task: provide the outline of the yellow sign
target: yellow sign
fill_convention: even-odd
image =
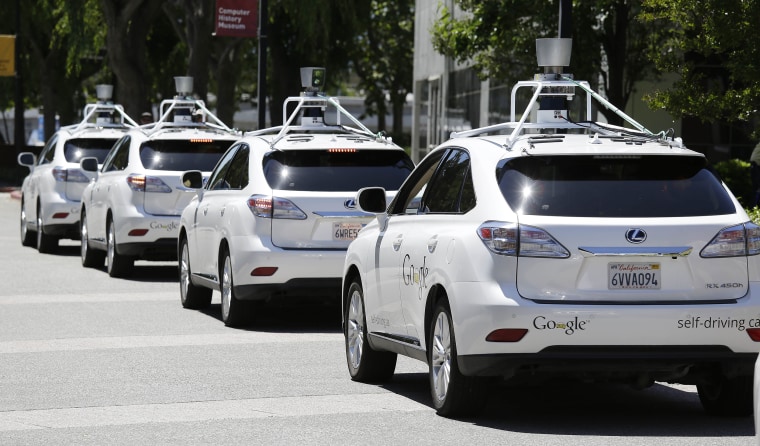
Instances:
[[[0,35],[0,76],[15,76],[15,36],[11,35]]]

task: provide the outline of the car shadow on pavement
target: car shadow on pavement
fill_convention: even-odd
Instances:
[[[179,279],[178,272],[178,268],[177,264],[173,264],[167,265],[163,264],[157,265],[147,263],[145,264],[137,264],[135,265],[131,275],[124,279],[139,282],[170,283],[174,282],[178,283]]]
[[[241,330],[262,332],[313,333],[341,333],[341,307],[336,304],[285,304],[261,304],[253,308],[250,322],[243,326],[234,328]],[[221,303],[212,303],[208,308],[201,310],[202,313],[216,319],[221,323]]]
[[[718,438],[755,435],[752,416],[734,418],[709,416],[703,410],[694,386],[684,386],[674,387],[657,384],[641,391],[626,385],[582,383],[569,381],[524,385],[502,383],[495,385],[482,413],[476,417],[461,419],[477,425],[501,430],[534,434],[625,437],[701,437],[714,438],[718,444]],[[418,393],[401,385],[397,388],[401,394],[427,405],[431,405],[429,393],[420,401]],[[424,381],[415,380],[414,385],[427,387],[426,375]],[[394,387],[388,385],[388,389],[394,391]]]

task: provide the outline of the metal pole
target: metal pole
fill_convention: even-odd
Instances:
[[[14,122],[14,140],[16,152],[20,153],[24,150],[25,144],[24,101],[22,79],[20,67],[21,39],[21,4],[20,0],[16,0],[16,28],[14,56],[15,60],[15,105],[14,109],[15,113]]]
[[[266,127],[266,107],[267,109],[266,97],[267,85],[266,87],[267,64],[267,33],[268,25],[267,0],[259,0],[259,24],[258,57],[258,95],[257,99],[258,109],[258,129],[262,129]]]
[[[559,13],[559,17],[558,38],[572,38],[572,0],[560,0]]]

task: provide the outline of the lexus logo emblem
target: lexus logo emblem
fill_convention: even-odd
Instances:
[[[627,241],[634,244],[638,244],[643,242],[646,240],[647,236],[646,232],[642,229],[636,228],[627,230],[625,236]]]
[[[355,209],[356,207],[356,203],[355,199],[348,199],[344,201],[344,207],[348,209]]]

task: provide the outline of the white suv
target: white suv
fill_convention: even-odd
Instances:
[[[633,129],[573,118],[576,112],[563,107],[576,90],[586,92],[585,113],[590,113],[592,97],[608,105],[583,82],[573,81],[569,75],[545,73],[512,89],[512,122],[455,134],[421,161],[386,209],[383,189],[371,188],[358,192],[359,209],[378,214],[349,247],[344,268],[343,299],[347,366],[353,380],[368,382],[391,379],[398,353],[427,362],[434,408],[443,416],[463,416],[480,411],[493,379],[539,379],[553,377],[624,382],[640,388],[659,382],[695,384],[706,412],[721,415],[751,415],[753,367],[760,345],[760,231],[700,154],[686,148],[668,133],[654,134],[626,116]],[[520,120],[515,117],[515,103],[523,90],[533,94]]]
[[[18,155],[18,163],[29,168],[31,173],[23,180],[21,192],[20,233],[23,246],[35,246],[42,253],[55,252],[60,238],[79,240],[79,209],[82,192],[92,176],[80,169],[80,160],[85,157],[93,157],[101,164],[113,145],[127,129],[139,126],[123,110],[121,106],[110,102],[112,90],[112,85],[96,85],[98,102],[86,105],[83,112],[83,120],[79,123],[61,128],[45,144],[38,159],[30,151]]]
[[[84,189],[80,210],[81,259],[84,267],[101,267],[105,258],[108,274],[115,277],[130,276],[135,260],[176,260],[179,215],[195,194],[195,190],[185,187],[180,176],[185,170],[196,169],[208,175],[223,154],[240,135],[225,125],[205,107],[203,101],[193,99],[188,95],[191,88],[179,84],[187,79],[183,77],[178,80],[178,95],[173,99],[162,101],[159,121],[128,132],[112,147],[99,171],[94,159],[86,158],[81,161],[82,170],[97,173],[97,177]],[[198,123],[193,116],[202,116]]]
[[[413,163],[404,150],[386,138],[374,134],[341,107],[336,100],[319,95],[317,91],[308,91],[305,96],[289,98],[282,107],[285,126],[248,133],[230,148],[213,171],[207,183],[182,214],[179,232],[179,263],[181,302],[185,308],[204,308],[210,304],[213,289],[221,291],[221,309],[223,322],[230,327],[244,324],[252,314],[251,304],[287,296],[339,301],[342,266],[347,245],[373,216],[355,210],[354,196],[360,188],[371,185],[382,186],[392,194],[412,170]],[[306,71],[314,76],[305,86],[319,87],[323,78],[323,71],[313,68]],[[188,172],[185,176],[186,183],[199,187],[201,182],[198,173]],[[286,109],[294,104],[295,108],[288,119]],[[350,127],[341,123],[341,116],[354,125]]]

